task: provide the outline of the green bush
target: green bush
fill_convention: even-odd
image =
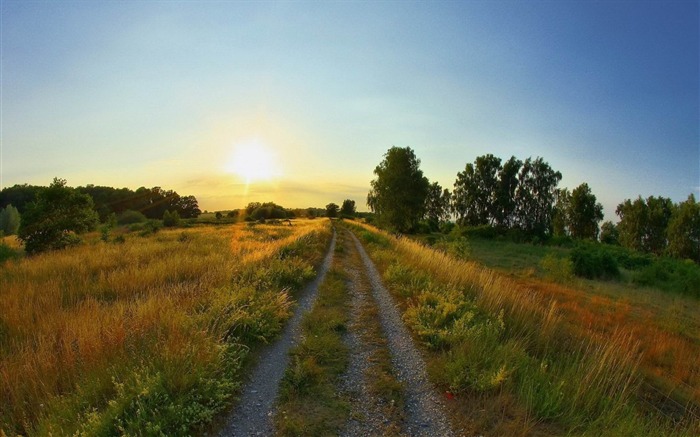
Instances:
[[[544,272],[546,276],[558,282],[565,283],[571,280],[574,275],[573,270],[574,270],[572,261],[568,258],[560,258],[550,253],[545,256],[539,263],[540,267]]]
[[[572,250],[570,257],[573,267],[574,275],[591,279],[603,278],[601,279],[610,279],[618,277],[620,273],[617,262],[610,252],[601,247],[597,247],[593,245],[580,245]]]
[[[661,258],[635,273],[632,278],[632,282],[638,285],[643,286],[656,287],[666,291],[682,293],[700,298],[700,266],[689,260],[679,260],[668,258]]]
[[[19,253],[3,242],[0,242],[0,263],[2,263],[7,260],[9,259],[13,259],[19,257]]]
[[[145,215],[138,211],[131,210],[127,210],[119,214],[117,218],[117,223],[121,225],[128,225],[138,223],[142,223],[148,221]]]

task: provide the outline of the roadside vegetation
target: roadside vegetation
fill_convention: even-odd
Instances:
[[[279,404],[275,421],[277,435],[285,436],[336,435],[349,419],[349,402],[339,391],[340,377],[346,370],[350,354],[342,338],[348,329],[349,315],[349,297],[342,269],[339,265],[338,256],[342,256],[344,243],[342,237],[336,242],[336,257],[333,265],[319,289],[319,295],[312,309],[304,317],[302,324],[302,341],[290,353],[290,364],[281,383]]]
[[[122,228],[106,241],[96,232],[83,235],[82,245],[7,261],[0,268],[0,405],[0,432],[9,435],[189,435],[203,431],[215,416],[229,406],[241,381],[241,372],[256,346],[272,340],[280,331],[293,306],[295,290],[314,275],[314,265],[319,265],[331,234],[327,221],[303,221],[291,226],[254,226],[200,227],[152,232],[134,231]]]
[[[370,227],[354,227],[382,272],[386,283],[404,310],[404,320],[428,352],[432,379],[456,400],[454,408],[465,429],[478,433],[519,434],[523,433],[593,435],[696,435],[700,430],[694,406],[698,401],[697,341],[652,322],[653,315],[642,313],[640,319],[630,312],[631,304],[622,300],[592,296],[588,293],[547,281],[536,287],[517,278],[510,278],[466,259],[470,253],[468,240],[460,240],[453,250],[436,250],[406,238],[397,239]],[[657,378],[685,388],[684,403],[659,394],[665,392],[651,375],[656,373],[652,357],[663,348],[665,366]],[[482,405],[478,410],[467,406]]]

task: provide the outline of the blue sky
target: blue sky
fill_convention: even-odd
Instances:
[[[413,147],[427,177],[449,188],[466,163],[487,152],[503,158],[541,156],[564,175],[561,186],[572,188],[586,181],[605,207],[606,219],[615,219],[614,207],[628,197],[659,195],[681,201],[700,186],[698,2],[583,2],[561,1],[519,2],[195,2],[185,1],[83,2],[16,2],[2,1],[2,186],[18,183],[48,184],[55,175],[67,179],[70,185],[161,186],[197,196],[203,209],[237,208],[252,200],[272,200],[289,207],[320,206],[352,197],[362,207],[376,166],[391,145]],[[245,183],[245,178],[228,170],[238,148],[265,147],[275,159],[276,177]]]

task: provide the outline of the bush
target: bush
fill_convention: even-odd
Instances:
[[[164,215],[163,216],[163,225],[166,227],[176,227],[180,225],[181,224],[181,220],[179,215],[177,211],[173,211],[172,213],[169,211],[165,211]]]
[[[19,253],[15,250],[3,242],[0,242],[0,263],[2,263],[7,260],[17,258],[19,257]]]
[[[605,279],[611,279],[619,276],[619,272],[618,263],[611,253],[601,247],[597,247],[593,245],[580,245],[572,250],[570,257],[573,267],[574,275],[592,279],[600,278]]]
[[[565,283],[571,280],[574,275],[574,269],[572,261],[568,258],[559,258],[550,253],[541,260],[539,264],[546,276],[558,282]]]
[[[666,291],[676,292],[698,297],[700,297],[700,267],[689,260],[682,261],[669,258],[661,258],[635,273],[631,281],[637,285],[644,286],[656,287]]]
[[[138,223],[143,223],[147,221],[147,219],[145,215],[138,211],[130,210],[126,210],[119,214],[117,218],[117,223],[121,225],[128,225]]]

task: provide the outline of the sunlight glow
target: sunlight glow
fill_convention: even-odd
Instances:
[[[268,181],[273,179],[279,175],[275,157],[271,150],[259,141],[250,141],[236,146],[231,157],[225,166],[225,170],[238,176],[245,180],[246,184],[258,181]]]

